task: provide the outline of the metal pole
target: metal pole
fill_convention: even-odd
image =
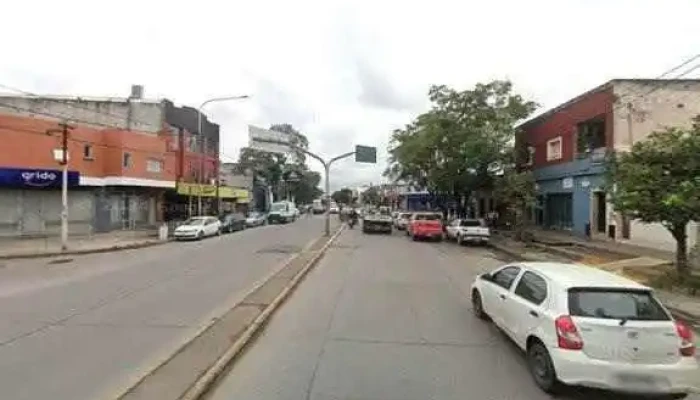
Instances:
[[[240,96],[231,96],[212,98],[205,101],[198,107],[198,132],[200,136],[201,144],[200,150],[201,156],[201,166],[200,181],[198,197],[198,204],[200,215],[202,210],[202,188],[201,181],[204,180],[204,167],[205,163],[204,152],[204,136],[202,130],[202,108],[209,103],[223,101],[248,99],[250,95],[242,95]],[[219,180],[219,151],[217,148],[216,157],[217,155],[216,172],[216,210],[218,215],[220,208],[220,193],[219,189],[220,185]],[[217,144],[220,146],[221,143]]]
[[[69,130],[74,129],[65,122],[58,124],[62,129],[52,129],[45,132],[48,134],[59,132],[61,133],[61,158],[60,163],[62,167],[61,200],[62,198],[61,223],[61,247],[62,251],[66,251],[68,248],[68,169],[68,162],[69,158],[68,153],[68,140]]]
[[[68,166],[66,154],[67,150],[67,132],[64,132],[63,137],[63,155],[62,178],[62,201],[61,224],[61,247],[62,251],[66,251],[68,248],[68,181]]]
[[[329,177],[330,167],[330,163],[323,162],[323,164],[325,171],[325,182],[326,202],[325,225],[325,236],[330,236],[330,182]]]

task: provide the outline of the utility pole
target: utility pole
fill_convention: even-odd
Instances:
[[[75,128],[69,125],[65,122],[58,123],[59,129],[50,129],[45,132],[49,135],[56,133],[61,133],[61,158],[59,163],[62,167],[62,200],[61,223],[61,250],[65,252],[68,248],[68,163],[69,159],[68,152],[68,137],[70,129],[71,130]]]
[[[205,183],[205,159],[206,143],[206,139],[200,129],[200,174],[198,196],[198,215],[202,215],[202,198],[203,186]]]

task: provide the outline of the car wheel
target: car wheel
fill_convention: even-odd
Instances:
[[[203,231],[199,231],[196,236],[197,240],[202,240],[204,236],[204,235]]]
[[[411,235],[412,240],[414,241],[418,241],[418,237],[415,235]]]
[[[488,320],[488,317],[484,310],[482,300],[479,291],[475,289],[472,294],[472,307],[474,315],[478,318],[484,320]]]
[[[463,241],[462,236],[458,234],[456,239],[456,243],[461,246],[462,244],[463,246]]]
[[[671,400],[678,400],[687,398],[690,395],[687,393],[680,393],[678,394],[673,394],[666,397],[666,399]]]
[[[557,379],[556,372],[550,356],[545,346],[539,341],[539,340],[535,340],[527,349],[527,359],[529,369],[537,386],[545,392],[551,394],[556,393],[560,388],[560,384]]]
[[[222,229],[217,229],[216,234],[216,236],[221,236],[222,232]]]

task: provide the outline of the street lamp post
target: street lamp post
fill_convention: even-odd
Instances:
[[[198,109],[198,133],[200,137],[200,183],[198,193],[198,212],[201,216],[202,210],[202,181],[204,181],[204,169],[205,163],[204,144],[205,142],[202,130],[202,111],[205,106],[210,103],[224,101],[248,99],[250,95],[240,95],[238,96],[229,96],[213,98],[207,100],[202,103],[201,104]],[[220,180],[218,152],[217,151],[216,170],[216,211],[218,216],[220,209]]]

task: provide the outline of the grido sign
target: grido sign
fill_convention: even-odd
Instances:
[[[62,173],[60,170],[38,169],[2,168],[0,168],[0,186],[4,187],[27,188],[56,188],[61,187],[62,179]],[[68,171],[68,186],[79,186],[79,173],[76,171]]]

